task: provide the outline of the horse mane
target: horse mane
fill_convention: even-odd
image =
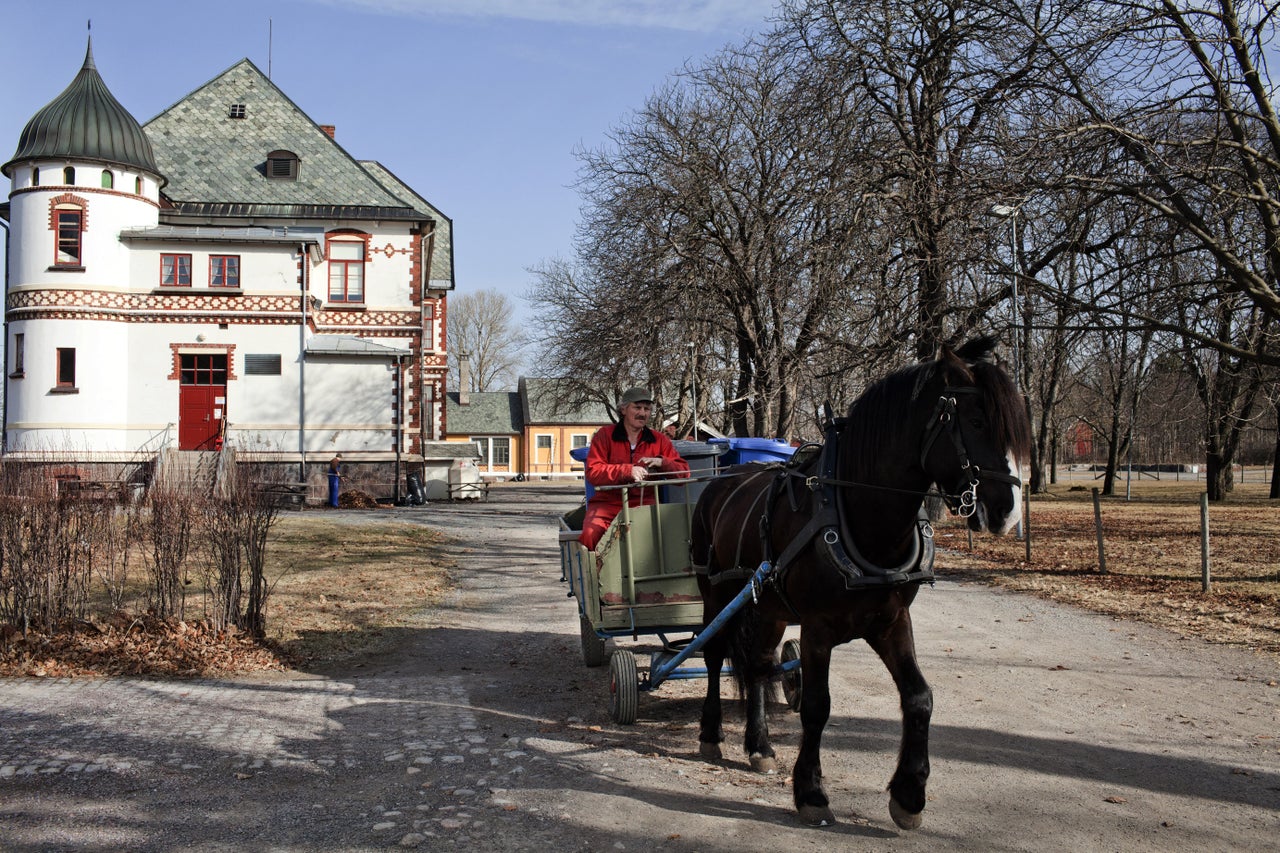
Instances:
[[[850,406],[843,438],[850,453],[845,454],[846,475],[856,480],[866,479],[878,463],[886,457],[912,459],[919,448],[905,445],[910,435],[906,427],[927,388],[941,377],[941,385],[976,386],[981,392],[988,424],[998,445],[1007,448],[1020,460],[1029,454],[1030,438],[1022,396],[1008,374],[990,358],[996,339],[984,336],[968,342],[956,350],[945,348],[939,359],[902,368],[875,382]],[[926,400],[923,404],[932,407],[934,401]]]

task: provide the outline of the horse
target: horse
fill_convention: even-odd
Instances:
[[[925,806],[932,693],[917,664],[910,609],[922,582],[932,583],[932,529],[922,507],[932,484],[952,512],[966,518],[969,529],[1005,535],[1020,519],[1021,487],[1019,460],[1026,458],[1030,434],[1022,396],[993,356],[995,339],[984,336],[942,351],[937,360],[905,368],[871,385],[851,406],[845,419],[828,417],[824,442],[797,449],[793,462],[737,465],[707,484],[694,509],[690,543],[707,625],[749,582],[754,587],[746,604],[704,648],[708,677],[699,735],[701,756],[720,761],[723,735],[719,676],[726,652],[747,705],[744,744],[753,770],[776,773],[777,763],[766,720],[766,699],[777,672],[776,650],[788,624],[800,624],[799,710],[803,733],[792,777],[794,805],[802,822],[820,827],[836,822],[822,783],[820,741],[830,713],[829,668],[833,648],[862,637],[878,655],[892,676],[901,699],[902,731],[899,761],[888,785],[890,817],[903,829],[919,828]]]

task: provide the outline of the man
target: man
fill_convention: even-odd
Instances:
[[[688,476],[689,464],[677,453],[669,437],[649,428],[648,423],[652,410],[652,394],[644,387],[633,387],[623,393],[619,406],[621,420],[617,425],[601,427],[592,438],[585,464],[585,478],[596,490],[588,502],[580,541],[592,551],[622,506],[622,490],[599,487],[639,484],[659,474],[665,479]],[[652,505],[656,499],[657,488],[637,488],[629,490],[628,506]]]

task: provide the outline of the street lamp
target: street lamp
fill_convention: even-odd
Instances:
[[[696,384],[696,344],[690,341],[691,359],[691,387],[692,409],[692,428],[691,433],[694,440],[698,440],[698,424],[697,407]]]
[[[995,204],[989,209],[993,215],[1009,221],[1011,232],[1011,307],[1013,330],[1013,362],[1015,382],[1019,389],[1022,387],[1019,342],[1021,331],[1018,308],[1017,235],[1017,218],[1020,208],[1003,204]]]

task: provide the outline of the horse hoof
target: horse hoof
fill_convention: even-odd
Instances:
[[[915,813],[908,812],[891,797],[889,805],[889,809],[892,819],[899,828],[906,830],[916,830],[922,825],[923,811]]]
[[[776,774],[778,769],[776,758],[773,756],[768,756],[757,753],[752,753],[749,758],[750,764],[753,771],[766,774]]]
[[[801,821],[810,826],[819,827],[834,825],[836,821],[832,810],[826,806],[818,806],[806,804],[798,808],[798,814]]]
[[[704,742],[700,742],[699,750],[700,755],[704,760],[713,761],[718,761],[722,759],[722,753],[719,743]]]

